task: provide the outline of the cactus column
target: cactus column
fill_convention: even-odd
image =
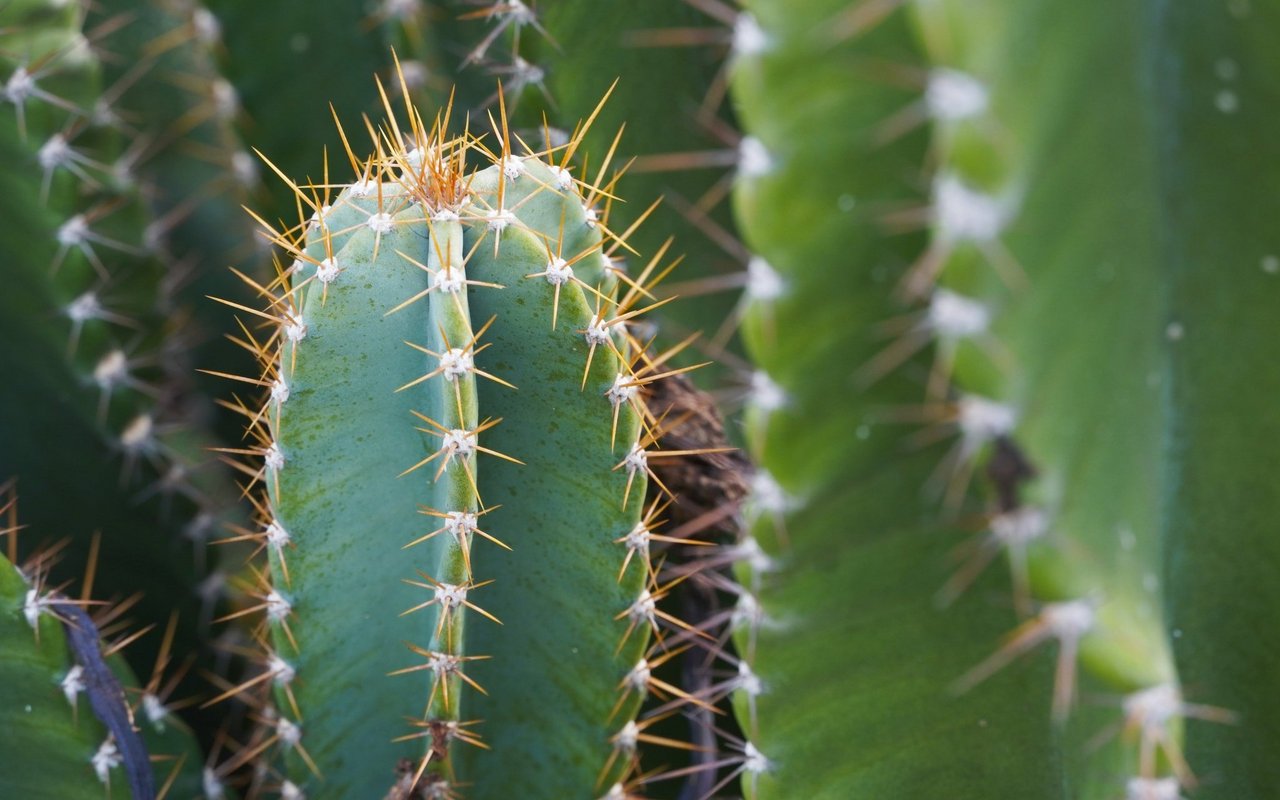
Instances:
[[[625,733],[651,683],[646,650],[650,620],[642,600],[651,569],[642,514],[648,458],[637,396],[645,365],[619,320],[638,293],[622,291],[601,250],[604,225],[589,214],[570,170],[551,155],[515,154],[506,143],[489,152],[470,137],[445,139],[443,123],[428,131],[411,109],[412,137],[382,136],[374,159],[352,161],[358,175],[329,202],[322,189],[296,188],[313,219],[276,237],[294,260],[266,311],[270,331],[261,345],[269,396],[256,418],[259,445],[247,451],[268,497],[261,538],[271,566],[259,590],[269,636],[256,686],[275,685],[276,710],[266,713],[257,751],[284,754],[276,785],[285,794],[380,796],[396,781],[442,796],[507,797],[518,787],[536,787],[536,796],[592,798],[628,773],[636,740]],[[492,165],[470,172],[468,157]]]
[[[918,435],[897,434],[899,448],[952,433],[960,439],[932,477],[943,495],[942,508],[915,500],[916,514],[935,529],[966,508],[980,510],[988,530],[952,579],[938,580],[933,560],[916,561],[892,588],[957,604],[940,612],[951,636],[895,652],[910,665],[897,676],[924,678],[929,663],[972,650],[981,617],[998,619],[1001,612],[973,599],[992,579],[972,585],[985,562],[1007,553],[1015,577],[1005,613],[1010,636],[952,674],[915,682],[908,696],[954,711],[953,728],[931,725],[944,751],[987,744],[999,751],[981,766],[940,765],[923,751],[907,750],[958,797],[1007,796],[999,781],[1024,780],[1014,796],[1104,798],[1240,797],[1264,794],[1275,786],[1269,686],[1248,680],[1274,645],[1274,625],[1260,619],[1274,594],[1256,566],[1270,558],[1274,529],[1258,474],[1275,461],[1255,444],[1280,423],[1272,403],[1253,399],[1276,381],[1274,361],[1258,343],[1276,299],[1274,246],[1259,210],[1277,190],[1271,109],[1277,94],[1275,57],[1260,39],[1270,11],[1247,3],[1168,8],[945,1],[910,4],[928,59],[895,56],[914,69],[922,93],[859,118],[853,110],[806,129],[827,132],[826,151],[861,153],[861,141],[908,141],[928,127],[933,191],[926,203],[870,206],[862,241],[879,241],[891,227],[929,227],[931,239],[897,264],[880,257],[883,331],[894,337],[859,357],[846,381],[824,393],[883,399],[879,418],[926,423]],[[818,258],[798,273],[784,244],[821,238],[771,236],[770,190],[782,190],[808,139],[771,112],[834,82],[801,58],[795,33],[824,29],[830,51],[871,55],[903,22],[903,13],[875,19],[895,4],[812,4],[813,19],[758,1],[750,4],[771,44],[758,59],[739,64],[734,84],[744,124],[768,147],[773,171],[739,186],[738,207],[748,239],[774,267],[771,304],[757,301],[751,347],[790,402],[801,405],[819,370],[777,355],[805,329],[784,314]],[[819,450],[793,449],[784,405],[756,441],[764,463],[791,497],[778,494],[790,539],[769,548],[777,573],[760,575],[763,608],[791,612],[803,582],[792,571],[808,548],[855,536],[869,512],[811,523],[822,503],[807,477]],[[760,749],[772,762],[759,780],[761,797],[793,791],[821,750],[817,734],[792,733],[766,693],[757,698]],[[856,757],[820,783],[826,791],[927,795],[915,772]],[[787,657],[809,622],[762,628],[755,645],[760,679],[790,686],[799,667]],[[1019,732],[988,717],[1013,700],[1045,708],[1041,725]],[[826,722],[885,735],[883,686],[874,704]],[[1211,625],[1205,615],[1230,584],[1244,588],[1243,619]],[[886,429],[865,416],[846,423],[856,450],[869,455]],[[820,231],[837,220],[827,196],[790,225]],[[873,342],[877,329],[852,327],[847,353]],[[1087,691],[1110,698],[1075,710],[1077,671]],[[854,588],[850,602],[876,603],[883,622],[884,596]],[[917,400],[909,406],[882,392],[913,383]],[[990,489],[984,509],[966,491],[973,477]],[[858,173],[864,176],[900,145],[881,146]],[[859,471],[845,467],[842,499],[857,490]],[[853,210],[885,198],[849,190]],[[802,620],[841,613],[825,599]],[[963,706],[983,715],[976,730],[958,716]],[[872,669],[864,646],[847,669]],[[934,342],[932,367],[910,356]],[[901,631],[882,628],[871,641],[900,641]],[[1052,668],[1052,691],[1038,679]]]
[[[903,17],[894,17],[864,38],[831,38],[847,2],[755,2],[740,25],[755,25],[761,33],[751,51],[737,52],[732,85],[745,132],[759,158],[738,179],[735,201],[743,238],[757,254],[751,265],[744,336],[759,368],[749,413],[752,448],[762,468],[755,485],[752,557],[739,566],[744,588],[736,640],[746,666],[738,697],[739,718],[752,747],[738,746],[746,796],[765,798],[931,797],[943,787],[953,797],[1059,797],[1063,768],[1047,718],[1028,717],[1025,697],[1048,697],[1050,676],[1044,668],[1016,671],[1003,691],[949,696],[946,687],[986,652],[1008,615],[970,595],[948,615],[938,611],[932,594],[946,579],[946,553],[959,539],[960,525],[945,522],[925,491],[947,448],[911,446],[908,432],[888,420],[919,405],[922,389],[914,380],[882,380],[863,391],[853,372],[885,348],[875,329],[903,312],[893,297],[893,279],[925,246],[918,235],[886,237],[882,215],[924,202],[911,185],[927,158],[920,133],[885,144],[877,136],[881,124],[916,99],[911,92],[873,79],[868,63],[912,63],[920,58]],[[912,359],[913,370],[927,373],[928,363]]]

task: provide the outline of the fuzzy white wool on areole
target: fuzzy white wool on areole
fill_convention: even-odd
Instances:
[[[316,271],[316,277],[322,284],[329,284],[336,280],[339,275],[341,270],[334,258],[326,258],[317,264]]]
[[[990,525],[991,532],[997,541],[1006,546],[1015,546],[1024,545],[1042,537],[1048,532],[1049,526],[1048,515],[1044,510],[1034,506],[1023,506],[1011,511],[1000,513],[993,518]]]
[[[278,520],[273,520],[264,528],[263,535],[268,544],[278,552],[291,541],[291,536]]]
[[[80,295],[67,305],[64,311],[68,318],[77,323],[82,323],[103,316],[104,308],[101,303],[98,296],[94,291],[90,290]]]
[[[787,402],[786,391],[763,370],[755,370],[750,376],[749,400],[755,407],[765,411],[776,411],[786,406]]]
[[[1165,683],[1129,694],[1123,699],[1122,709],[1127,721],[1140,727],[1145,735],[1157,738],[1164,736],[1169,722],[1182,714],[1184,705],[1180,690],[1175,684]]]
[[[763,257],[753,255],[747,262],[747,274],[746,293],[749,298],[763,302],[775,300],[784,294],[786,287],[785,281]]]
[[[1096,620],[1095,604],[1087,599],[1047,604],[1040,613],[1040,619],[1051,636],[1061,641],[1080,639],[1094,627]]]
[[[933,199],[933,217],[938,237],[945,242],[989,242],[997,240],[1007,221],[1006,211],[998,198],[972,189],[955,176],[947,174],[940,177],[934,182]]]
[[[87,687],[83,677],[84,673],[83,667],[77,664],[71,667],[60,683],[61,690],[70,705],[74,708],[77,704],[78,695],[85,691]]]
[[[463,290],[466,282],[465,276],[461,269],[446,267],[431,273],[431,287],[450,294],[457,294]]]
[[[378,212],[371,215],[366,222],[367,226],[376,234],[386,234],[391,232],[394,228],[394,222],[391,214],[386,212]]]
[[[974,395],[965,395],[957,402],[956,423],[965,439],[977,442],[983,442],[1012,433],[1017,423],[1017,411],[1011,406]]]
[[[561,286],[574,279],[574,272],[572,266],[564,259],[559,257],[555,257],[546,265],[545,275],[547,282],[555,286]]]
[[[937,288],[932,295],[926,314],[926,326],[941,338],[956,339],[977,335],[986,332],[991,322],[991,311],[982,303],[943,288]]]
[[[286,618],[291,612],[292,607],[290,602],[275,590],[273,588],[266,596],[264,600],[267,618],[273,622],[280,622]]]
[[[288,385],[283,378],[278,377],[272,381],[270,388],[270,398],[272,402],[280,404],[287,402],[290,396],[290,390]]]
[[[516,217],[510,210],[504,209],[494,209],[487,211],[484,215],[487,221],[487,226],[490,231],[501,232],[517,221]]]
[[[1150,778],[1136,777],[1128,780],[1126,784],[1125,800],[1181,800],[1180,787],[1176,778],[1171,777],[1161,778]]]
[[[555,165],[551,165],[547,167],[553,178],[554,184],[559,191],[568,191],[574,187],[574,181],[568,169]]]
[[[62,247],[73,247],[81,245],[89,239],[90,229],[83,214],[75,214],[60,226],[56,233],[56,240]]]
[[[134,453],[140,452],[148,448],[153,443],[154,421],[150,414],[143,413],[135,417],[125,428],[120,437],[120,444],[127,452]]]
[[[453,429],[446,432],[443,436],[440,450],[445,453],[448,460],[456,457],[467,457],[475,453],[475,432],[459,429]]]
[[[739,141],[737,155],[737,165],[739,175],[746,178],[759,178],[771,172],[774,166],[773,156],[761,140],[752,136],[745,136]]]
[[[641,658],[628,674],[626,678],[627,684],[635,691],[641,694],[646,694],[651,674],[651,667],[647,659]]]
[[[605,393],[606,397],[614,407],[634,401],[639,391],[639,385],[632,376],[618,372],[612,385]]]
[[[439,367],[443,376],[447,379],[455,382],[460,378],[474,371],[474,360],[471,354],[467,350],[459,348],[451,348],[442,353],[439,358]]]
[[[119,767],[123,764],[123,759],[113,739],[109,738],[102,742],[90,760],[92,766],[97,777],[101,783],[108,784],[110,771]]]
[[[467,587],[463,585],[458,585],[446,583],[438,583],[435,587],[433,592],[434,598],[446,610],[456,608],[465,604],[467,596]]]
[[[291,749],[296,747],[300,743],[302,736],[302,730],[297,724],[281,716],[276,723],[276,728],[281,742],[287,747]]]
[[[646,589],[642,589],[639,596],[628,609],[628,617],[633,621],[638,623],[643,622],[654,623],[656,614],[656,601],[650,592]]]
[[[459,541],[466,535],[475,532],[478,527],[477,514],[470,512],[451,511],[446,513],[444,519],[444,530]]]
[[[285,456],[277,443],[271,442],[263,454],[264,462],[267,469],[275,471],[281,470],[285,463]]]
[[[114,349],[105,354],[96,364],[93,371],[94,382],[103,390],[107,390],[125,383],[129,377],[128,364],[125,354],[120,349]]]
[[[630,474],[646,471],[648,467],[647,453],[637,442],[631,448],[624,460],[625,469]]]
[[[288,314],[284,321],[284,331],[286,339],[295,344],[307,337],[308,329],[300,315]]]
[[[202,771],[201,786],[205,800],[224,800],[226,791],[225,786],[215,770],[210,767],[205,767]]]
[[[736,57],[748,57],[761,54],[768,49],[770,42],[767,34],[752,14],[744,11],[737,14],[733,21],[732,32],[732,54]]]
[[[595,313],[583,333],[588,344],[592,346],[599,346],[607,344],[610,340],[610,336],[607,323],[599,313]]]
[[[142,697],[142,709],[152,727],[162,731],[169,715],[169,711],[160,698],[151,692],[145,692]]]
[[[929,75],[925,91],[925,103],[931,117],[935,120],[953,122],[975,117],[985,112],[990,105],[990,93],[984,84],[972,75],[953,69],[943,67],[933,69]]]

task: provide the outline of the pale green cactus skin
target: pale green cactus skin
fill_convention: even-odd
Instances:
[[[297,266],[289,287],[267,312],[279,320],[263,384],[275,387],[263,410],[263,479],[269,499],[264,539],[272,567],[260,594],[272,628],[263,676],[276,687],[278,750],[285,752],[280,783],[314,795],[371,796],[388,791],[402,758],[419,767],[428,748],[437,748],[421,779],[436,790],[463,783],[468,797],[506,797],[518,786],[540,785],[548,796],[594,798],[630,769],[630,755],[615,754],[611,738],[633,717],[646,688],[621,689],[646,650],[647,624],[629,626],[625,616],[647,583],[648,549],[631,553],[624,538],[640,524],[647,475],[626,460],[640,440],[640,409],[628,391],[631,346],[620,325],[601,329],[621,299],[601,249],[601,232],[567,173],[534,157],[509,156],[475,175],[429,176],[444,162],[396,143],[390,156],[321,210],[296,246]]]

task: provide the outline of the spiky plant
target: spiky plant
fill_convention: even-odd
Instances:
[[[1276,373],[1263,344],[1279,263],[1265,216],[1274,189],[1275,8],[1258,0],[1179,5],[991,0],[655,0],[638,7],[583,1],[393,0],[317,14],[288,5],[216,0],[211,12],[188,0],[105,0],[100,4],[17,2],[0,7],[5,291],[0,296],[4,388],[0,480],[17,475],[33,532],[10,557],[34,585],[8,587],[10,612],[82,572],[102,531],[97,585],[116,598],[145,589],[136,617],[166,631],[171,606],[184,606],[171,647],[157,632],[130,654],[137,674],[203,642],[189,676],[209,677],[199,729],[209,760],[204,796],[457,796],[610,797],[842,797],[1253,798],[1274,793],[1271,586],[1263,566],[1275,555],[1270,490]],[[230,577],[199,561],[222,510],[188,480],[206,407],[189,366],[196,346],[201,367],[241,381],[230,407],[253,421],[256,439],[234,447],[256,520],[223,537],[260,555]],[[747,532],[733,542],[742,477],[726,454],[702,454],[669,471],[671,451],[721,449],[717,415],[672,372],[692,358],[681,328],[704,327],[717,350],[739,322],[751,356],[744,427],[758,462]],[[39,644],[12,612],[6,640],[35,672],[5,674],[18,695],[55,699],[82,630],[44,618]],[[44,760],[8,766],[36,734],[26,727],[0,751],[5,774],[61,762],[72,793],[98,787],[86,745],[104,732],[42,701],[39,717],[61,732]],[[374,130],[367,158],[327,126],[406,97],[440,108],[453,90],[457,109],[499,120],[483,138],[409,117]],[[656,338],[632,314],[667,298],[652,285],[681,251],[698,285],[747,288],[738,308],[696,303]],[[293,179],[251,203],[270,231],[265,249],[234,210],[254,171],[234,127]],[[261,359],[261,373],[243,375],[201,336],[227,307],[189,302],[205,292],[222,294],[243,317],[231,337]],[[228,600],[218,660],[199,614]],[[368,74],[394,75],[388,43],[406,60],[382,97],[364,90]],[[69,536],[61,564],[35,556],[42,536]],[[733,184],[737,225],[715,202]],[[618,77],[613,100],[597,118],[593,103]],[[285,253],[276,273],[263,275],[262,253]],[[605,152],[640,174],[619,180]],[[660,192],[669,199],[633,237]],[[718,106],[728,74],[735,109]],[[54,594],[45,610],[78,614]],[[226,288],[231,261],[247,280]]]
[[[134,611],[143,623],[163,627],[175,609],[181,614],[174,647],[183,657],[201,650],[217,598],[205,583],[213,571],[205,541],[223,515],[228,481],[209,467],[217,462],[204,448],[210,443],[190,412],[200,404],[188,393],[193,369],[186,361],[185,311],[174,293],[177,268],[163,257],[160,230],[145,201],[149,188],[136,169],[143,153],[119,101],[132,79],[110,79],[103,64],[119,25],[91,26],[80,3],[9,3],[0,9],[0,161],[4,161],[0,240],[5,288],[0,294],[0,372],[9,377],[0,391],[0,477],[17,481],[27,523],[40,534],[23,537],[19,554],[24,559],[46,543],[42,537],[64,537],[67,543],[50,574],[55,585],[80,579],[95,556],[99,591],[114,599],[144,592]],[[155,660],[160,637],[147,637],[134,652],[139,670]]]
[[[1261,620],[1274,589],[1253,567],[1274,551],[1263,468],[1280,418],[1264,396],[1279,374],[1257,341],[1274,306],[1274,255],[1259,207],[1277,188],[1267,108],[1280,88],[1265,25],[1275,10],[1246,4],[1062,4],[1046,2],[785,3],[754,0],[739,18],[760,30],[756,49],[736,53],[732,86],[745,129],[761,143],[761,170],[739,180],[736,199],[741,231],[758,255],[747,340],[763,371],[750,430],[762,466],[753,531],[764,551],[741,566],[755,623],[738,631],[754,677],[739,691],[740,716],[754,738],[741,763],[755,797],[953,796],[1098,798],[1265,797],[1275,791],[1269,715],[1276,694],[1248,677],[1274,646],[1275,625]],[[973,535],[948,579],[942,557],[965,529]],[[1011,562],[1012,592],[982,570],[999,557]],[[1249,598],[1232,617],[1207,621],[1228,596]],[[1013,629],[1000,644],[992,628]]]
[[[655,449],[663,426],[640,402],[641,387],[674,372],[628,332],[662,264],[656,257],[634,278],[617,270],[602,251],[618,238],[591,209],[608,187],[574,178],[572,158],[580,140],[535,153],[510,134],[503,114],[489,136],[450,135],[447,112],[428,127],[411,105],[403,129],[387,103],[388,122],[375,133],[367,158],[346,147],[353,173],[350,182],[292,186],[308,218],[295,228],[269,234],[287,255],[277,280],[260,286],[262,333],[245,327],[243,343],[262,358],[264,401],[242,405],[256,439],[240,466],[262,489],[260,601],[245,611],[263,610],[261,672],[230,694],[273,688],[274,706],[263,697],[262,730],[250,752],[267,758],[269,788],[327,796],[505,797],[524,785],[547,797],[585,797],[622,792],[640,742],[655,738],[634,721],[639,703],[652,692],[667,701],[685,694],[652,674],[680,649],[648,648],[658,622],[650,545],[661,499],[645,504],[650,460],[681,455]]]
[[[119,614],[127,608],[104,609],[100,603],[88,599],[93,577],[88,578],[83,599],[72,600],[49,582],[49,568],[58,551],[42,551],[17,567],[18,500],[12,483],[0,488],[0,532],[6,555],[0,555],[0,641],[5,655],[0,665],[0,751],[8,755],[0,780],[0,792],[13,797],[99,798],[108,797],[156,798],[158,791],[192,795],[199,791],[201,762],[197,743],[165,705],[173,685],[163,685],[163,672],[169,665],[173,626],[168,629],[152,679],[141,687],[117,651],[136,635],[119,635]],[[117,640],[110,644],[100,639],[108,630]]]

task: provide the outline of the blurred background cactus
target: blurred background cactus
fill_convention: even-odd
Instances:
[[[141,797],[935,798],[1228,799],[1279,797],[1280,695],[1273,688],[1276,527],[1273,510],[1280,370],[1267,342],[1280,298],[1280,254],[1269,200],[1277,195],[1280,7],[1267,0],[1172,4],[975,0],[647,0],[643,3],[399,0],[327,8],[236,0],[16,1],[0,6],[0,371],[1,527],[0,796]]]

